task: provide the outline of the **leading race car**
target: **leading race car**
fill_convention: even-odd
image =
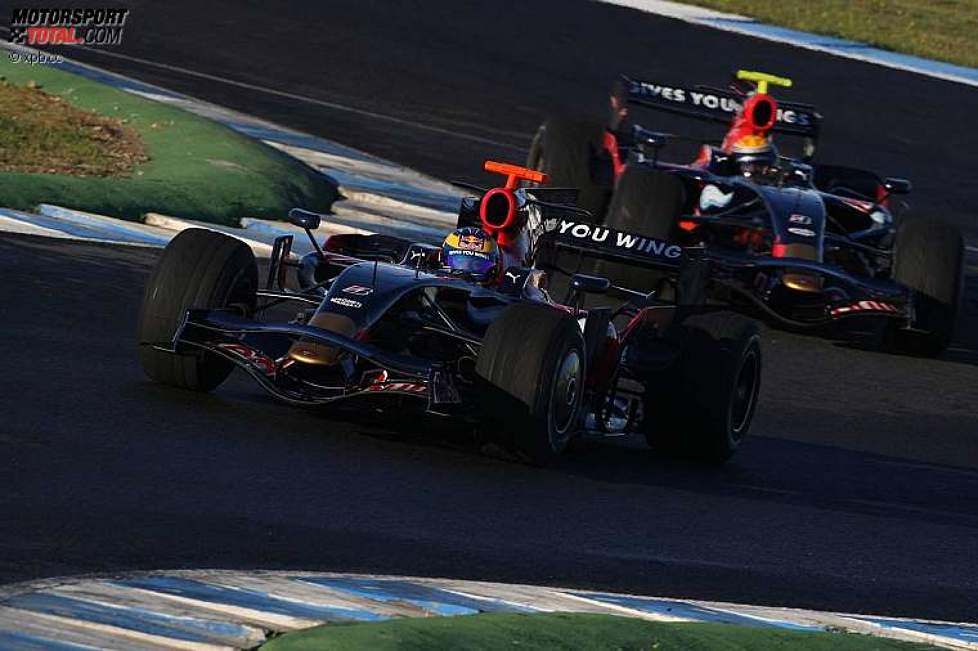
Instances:
[[[962,292],[964,247],[961,233],[944,222],[903,212],[893,198],[911,191],[909,180],[882,177],[865,170],[814,162],[822,118],[811,105],[776,101],[768,92],[768,85],[791,86],[791,80],[757,72],[739,71],[731,89],[694,87],[622,78],[611,93],[609,123],[551,118],[541,127],[531,149],[528,166],[546,172],[555,184],[582,187],[580,204],[597,216],[596,223],[650,237],[708,249],[713,260],[709,297],[763,315],[782,327],[839,334],[835,324],[842,319],[875,333],[889,350],[936,356],[950,343]],[[720,146],[703,145],[692,163],[664,162],[663,149],[686,139],[648,130],[634,122],[633,108],[654,108],[662,121],[682,117],[730,124]],[[599,273],[644,289],[662,288],[660,275],[599,264]],[[772,135],[785,139],[801,138],[803,146],[796,158],[780,155]]]
[[[487,169],[507,174],[507,183],[463,200],[457,228],[440,247],[382,235],[334,234],[321,245],[312,235],[322,216],[293,209],[289,221],[305,229],[316,250],[296,261],[291,255],[292,235],[276,239],[263,288],[255,258],[244,242],[211,230],[193,229],[182,232],[166,247],[146,286],[138,325],[139,357],[145,373],[155,381],[204,392],[220,385],[237,366],[276,398],[298,406],[364,401],[393,412],[408,409],[448,416],[509,448],[531,463],[547,463],[562,451],[573,436],[642,432],[654,448],[710,460],[729,458],[748,431],[756,405],[761,373],[761,355],[757,323],[745,317],[696,305],[699,264],[668,243],[645,239],[641,247],[623,247],[620,240],[634,236],[606,230],[597,237],[582,237],[589,214],[562,201],[573,198],[573,191],[518,189],[520,181],[545,182],[544,174],[504,164],[487,163]],[[587,275],[574,275],[565,304],[554,301],[547,292],[547,272],[535,267],[536,259],[559,247],[634,266],[671,270],[684,288],[682,305]],[[293,318],[275,317],[281,303],[302,308]],[[612,304],[583,309],[586,297],[598,297]]]

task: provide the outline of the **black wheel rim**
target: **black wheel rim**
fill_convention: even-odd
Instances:
[[[552,384],[549,409],[549,415],[551,436],[555,449],[569,437],[571,429],[576,419],[582,386],[582,373],[580,352],[576,349],[570,349],[565,354],[556,370]]]
[[[755,346],[751,345],[744,355],[733,390],[731,400],[731,418],[732,434],[735,441],[742,439],[750,424],[755,405],[759,387],[760,371],[759,357]]]

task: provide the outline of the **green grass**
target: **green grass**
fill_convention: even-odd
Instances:
[[[25,210],[44,202],[134,220],[151,211],[218,223],[234,224],[240,217],[281,218],[294,205],[325,213],[337,195],[334,185],[310,167],[274,149],[212,121],[58,70],[53,66],[15,64],[0,58],[0,75],[12,86],[36,85],[66,105],[105,118],[124,132],[130,131],[144,150],[143,159],[137,155],[119,169],[97,171],[91,176],[79,176],[86,170],[68,165],[39,169],[57,173],[37,173],[38,167],[22,167],[0,173],[0,206]],[[34,130],[32,139],[24,119],[11,126],[8,119],[6,130],[0,124],[0,161],[15,161],[1,169],[10,169],[18,161],[37,160],[48,153],[53,161],[59,155],[77,155],[90,164],[96,157],[88,147],[92,144],[68,128],[43,141]]]
[[[978,68],[978,0],[810,0],[806,2],[778,0],[681,0],[686,3],[753,17],[765,22],[809,32],[841,37],[873,45],[881,48]]]
[[[691,651],[760,651],[789,649],[807,651],[890,651],[935,648],[927,645],[912,644],[874,637],[837,633],[821,633],[697,623],[664,623],[600,614],[547,613],[543,614],[484,614],[468,616],[404,619],[375,623],[331,624],[288,634],[270,641],[261,647],[263,651],[313,651],[337,649],[357,649],[410,651],[436,649],[496,650],[503,649],[553,649]]]
[[[59,97],[48,94],[37,88],[23,87],[0,81],[0,144],[0,171],[13,172],[70,174],[80,176],[125,176],[131,174],[136,164],[147,161],[145,147],[138,133],[117,119],[106,118],[76,108]]]

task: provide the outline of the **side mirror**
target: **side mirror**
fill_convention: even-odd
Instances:
[[[664,147],[668,142],[669,134],[648,130],[638,125],[633,125],[633,137],[638,144],[648,146],[657,149]]]
[[[611,286],[610,280],[606,278],[582,274],[576,274],[571,277],[570,285],[572,289],[579,293],[604,294],[608,292]]]
[[[912,189],[912,183],[907,179],[892,177],[887,177],[883,182],[884,189],[890,194],[898,195],[909,194]]]
[[[416,268],[417,269],[429,269],[438,266],[441,248],[436,246],[423,243],[412,243],[408,248],[399,264]]]
[[[320,215],[316,213],[298,208],[292,208],[288,214],[288,220],[292,224],[305,229],[313,230],[318,229],[322,221]]]

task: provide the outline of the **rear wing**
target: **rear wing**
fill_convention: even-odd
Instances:
[[[684,250],[679,244],[639,235],[593,223],[593,216],[575,206],[578,190],[570,188],[523,188],[516,192],[525,192],[527,200],[522,209],[525,215],[525,231],[532,249],[536,254],[546,250],[571,250],[589,258],[597,258],[660,269],[676,269],[681,266]],[[457,227],[483,227],[479,215],[480,197],[464,197],[460,206]]]
[[[671,270],[681,267],[684,249],[679,245],[668,241],[643,236],[587,222],[566,218],[551,218],[544,221],[537,243],[538,251],[548,245],[560,250],[568,250],[580,253],[583,256],[627,263],[640,267]]]
[[[546,249],[572,251],[587,257],[621,262],[641,267],[671,270],[677,269],[681,266],[684,250],[680,245],[667,241],[635,234],[594,223],[589,214],[574,207],[552,203],[529,203],[528,208],[529,214],[527,225],[530,238],[537,254]],[[567,190],[534,188],[525,190],[530,197],[539,201],[546,201],[542,195],[551,200],[557,198],[556,192],[567,192]],[[554,194],[545,193],[550,189]]]
[[[635,80],[623,75],[616,83],[612,91],[612,102],[617,100],[618,106],[637,105],[698,119],[729,123],[742,106],[745,97],[731,91],[705,86],[686,87],[650,81]],[[822,117],[812,105],[777,100],[778,114],[772,132],[807,138],[814,143],[818,140]]]

